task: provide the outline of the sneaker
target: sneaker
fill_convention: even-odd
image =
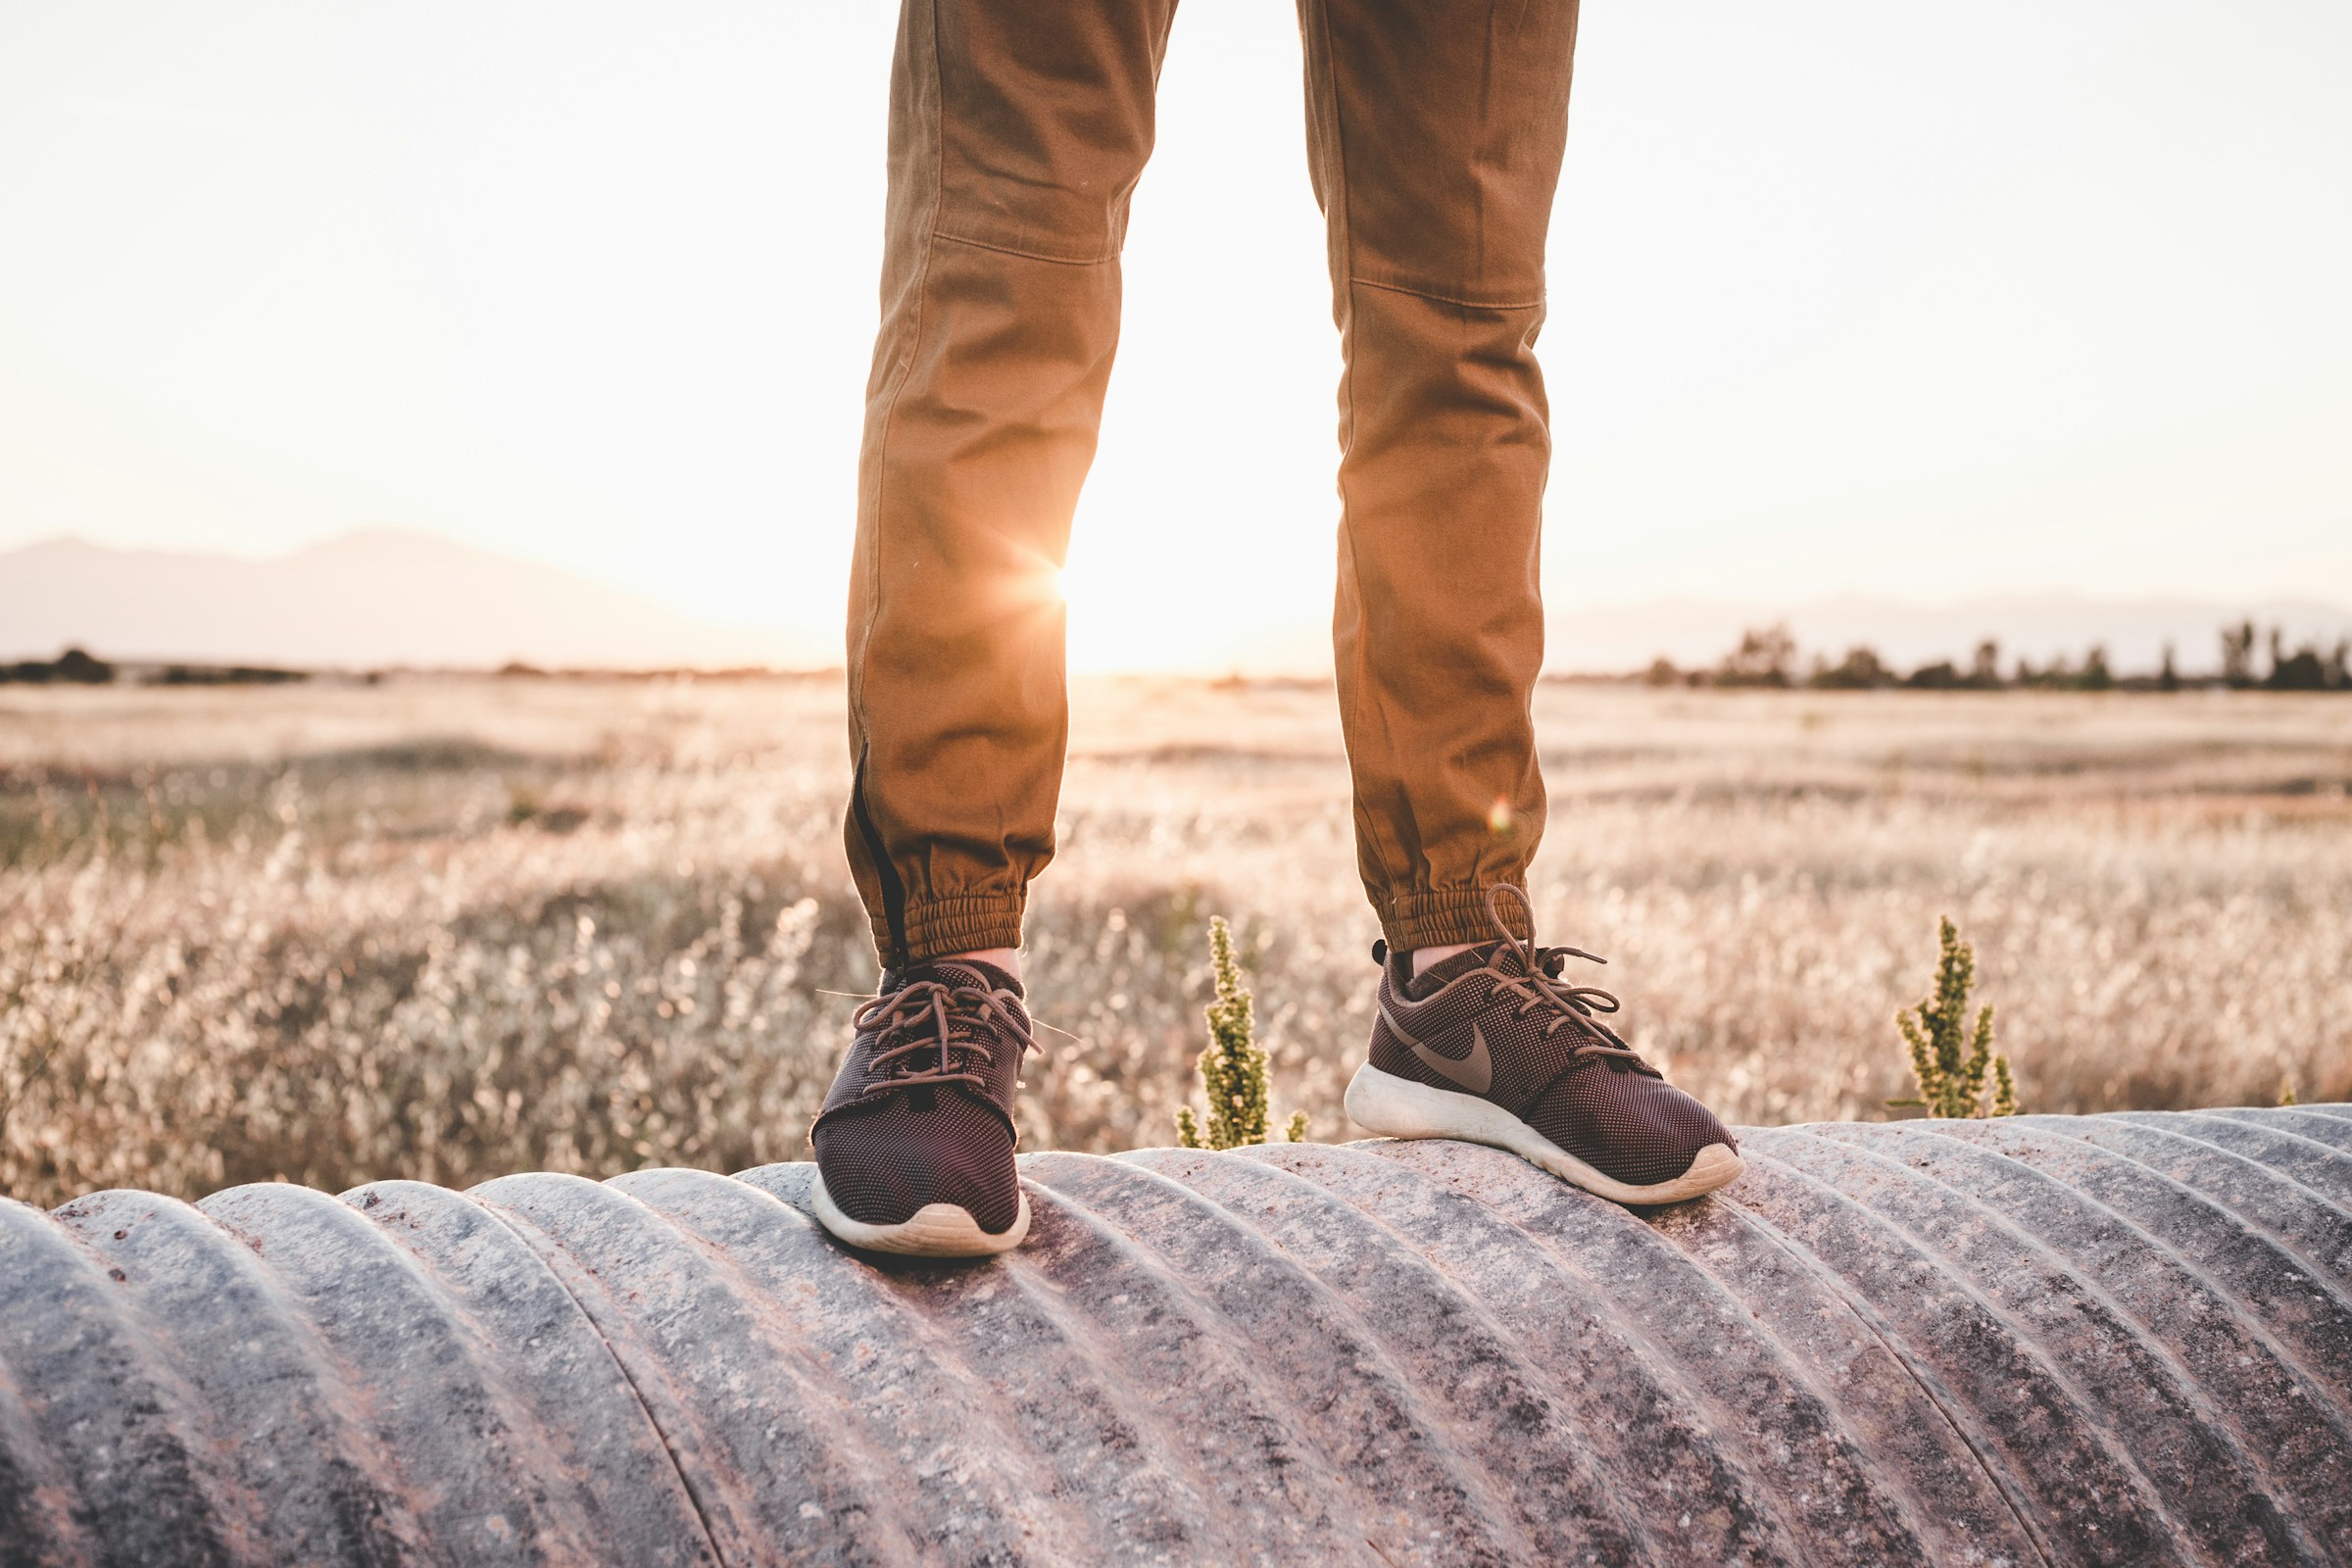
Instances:
[[[1614,995],[1559,979],[1567,957],[1606,961],[1573,948],[1542,948],[1514,936],[1502,901],[1516,901],[1532,933],[1533,906],[1516,887],[1496,887],[1488,894],[1489,910],[1503,938],[1441,961],[1416,979],[1409,956],[1376,944],[1373,956],[1384,965],[1369,1058],[1353,1077],[1344,1101],[1350,1118],[1375,1134],[1406,1139],[1451,1138],[1501,1148],[1583,1189],[1623,1204],[1661,1204],[1692,1199],[1736,1180],[1743,1170],[1732,1133],[1695,1099],[1670,1085],[1599,1018],[1620,1006]]]
[[[858,1249],[929,1256],[983,1256],[1018,1247],[1028,1231],[1031,1210],[1017,1179],[1012,1107],[1024,1054],[1035,1047],[1019,982],[992,965],[967,959],[921,964],[884,976],[878,994],[854,1015],[855,1039],[809,1134],[818,1170],[809,1195],[813,1214],[836,1238]]]

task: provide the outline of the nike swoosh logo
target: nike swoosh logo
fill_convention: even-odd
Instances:
[[[1472,1050],[1465,1059],[1455,1060],[1434,1051],[1403,1028],[1384,1001],[1379,1007],[1382,1017],[1392,1031],[1408,1046],[1417,1059],[1443,1077],[1474,1095],[1484,1096],[1491,1089],[1493,1078],[1491,1054],[1478,1024],[1472,1024]]]

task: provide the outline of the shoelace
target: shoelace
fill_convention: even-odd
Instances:
[[[986,1088],[985,1077],[958,1058],[988,1054],[989,1045],[970,1037],[974,1028],[986,1024],[1011,1028],[1015,1022],[1004,1006],[1019,1001],[1013,992],[981,985],[954,985],[938,979],[921,979],[866,1001],[853,1014],[854,1029],[879,1028],[882,1047],[867,1063],[876,1079],[861,1092],[862,1099],[910,1087],[960,1082]],[[934,1048],[938,1053],[937,1067],[914,1068],[911,1058]],[[925,1026],[931,1026],[925,1037],[889,1042]]]
[[[1515,1014],[1521,1017],[1547,1007],[1555,1014],[1543,1024],[1546,1038],[1574,1023],[1588,1036],[1572,1053],[1572,1057],[1597,1056],[1628,1060],[1645,1072],[1656,1072],[1601,1020],[1600,1015],[1617,1013],[1623,1004],[1613,993],[1599,987],[1576,985],[1560,978],[1569,956],[1605,964],[1607,959],[1575,947],[1539,947],[1533,940],[1534,912],[1527,895],[1516,886],[1497,885],[1487,891],[1487,908],[1503,941],[1494,959],[1477,972],[1493,977],[1498,988],[1522,999]],[[1518,903],[1529,937],[1521,940],[1502,911],[1502,896],[1506,894]],[[1500,960],[1506,949],[1519,955],[1523,972],[1514,973],[1501,967]]]

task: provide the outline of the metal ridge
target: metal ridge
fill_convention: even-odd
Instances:
[[[1743,1129],[1749,1174],[1714,1199],[1647,1211],[1601,1202],[1495,1150],[1439,1142],[1022,1156],[1035,1221],[1029,1245],[991,1264],[863,1258],[837,1246],[805,1211],[810,1166],[507,1177],[463,1194],[397,1180],[331,1197],[286,1185],[233,1188],[195,1203],[119,1190],[43,1211],[0,1200],[0,1564],[765,1564],[2352,1563],[2352,1105]]]

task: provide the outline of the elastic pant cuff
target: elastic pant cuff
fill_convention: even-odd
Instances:
[[[1392,950],[1406,951],[1421,947],[1494,941],[1499,936],[1487,903],[1487,886],[1415,890],[1374,901],[1385,939]],[[1520,913],[1514,901],[1503,902],[1504,918],[1516,924]],[[1533,934],[1515,929],[1514,934],[1525,938]]]
[[[947,898],[908,904],[905,910],[906,963],[919,963],[952,954],[1001,948],[1018,949],[1022,940],[1023,896],[1016,893],[991,893]],[[871,920],[876,946],[887,967],[894,959],[892,934],[887,918],[877,914]]]

